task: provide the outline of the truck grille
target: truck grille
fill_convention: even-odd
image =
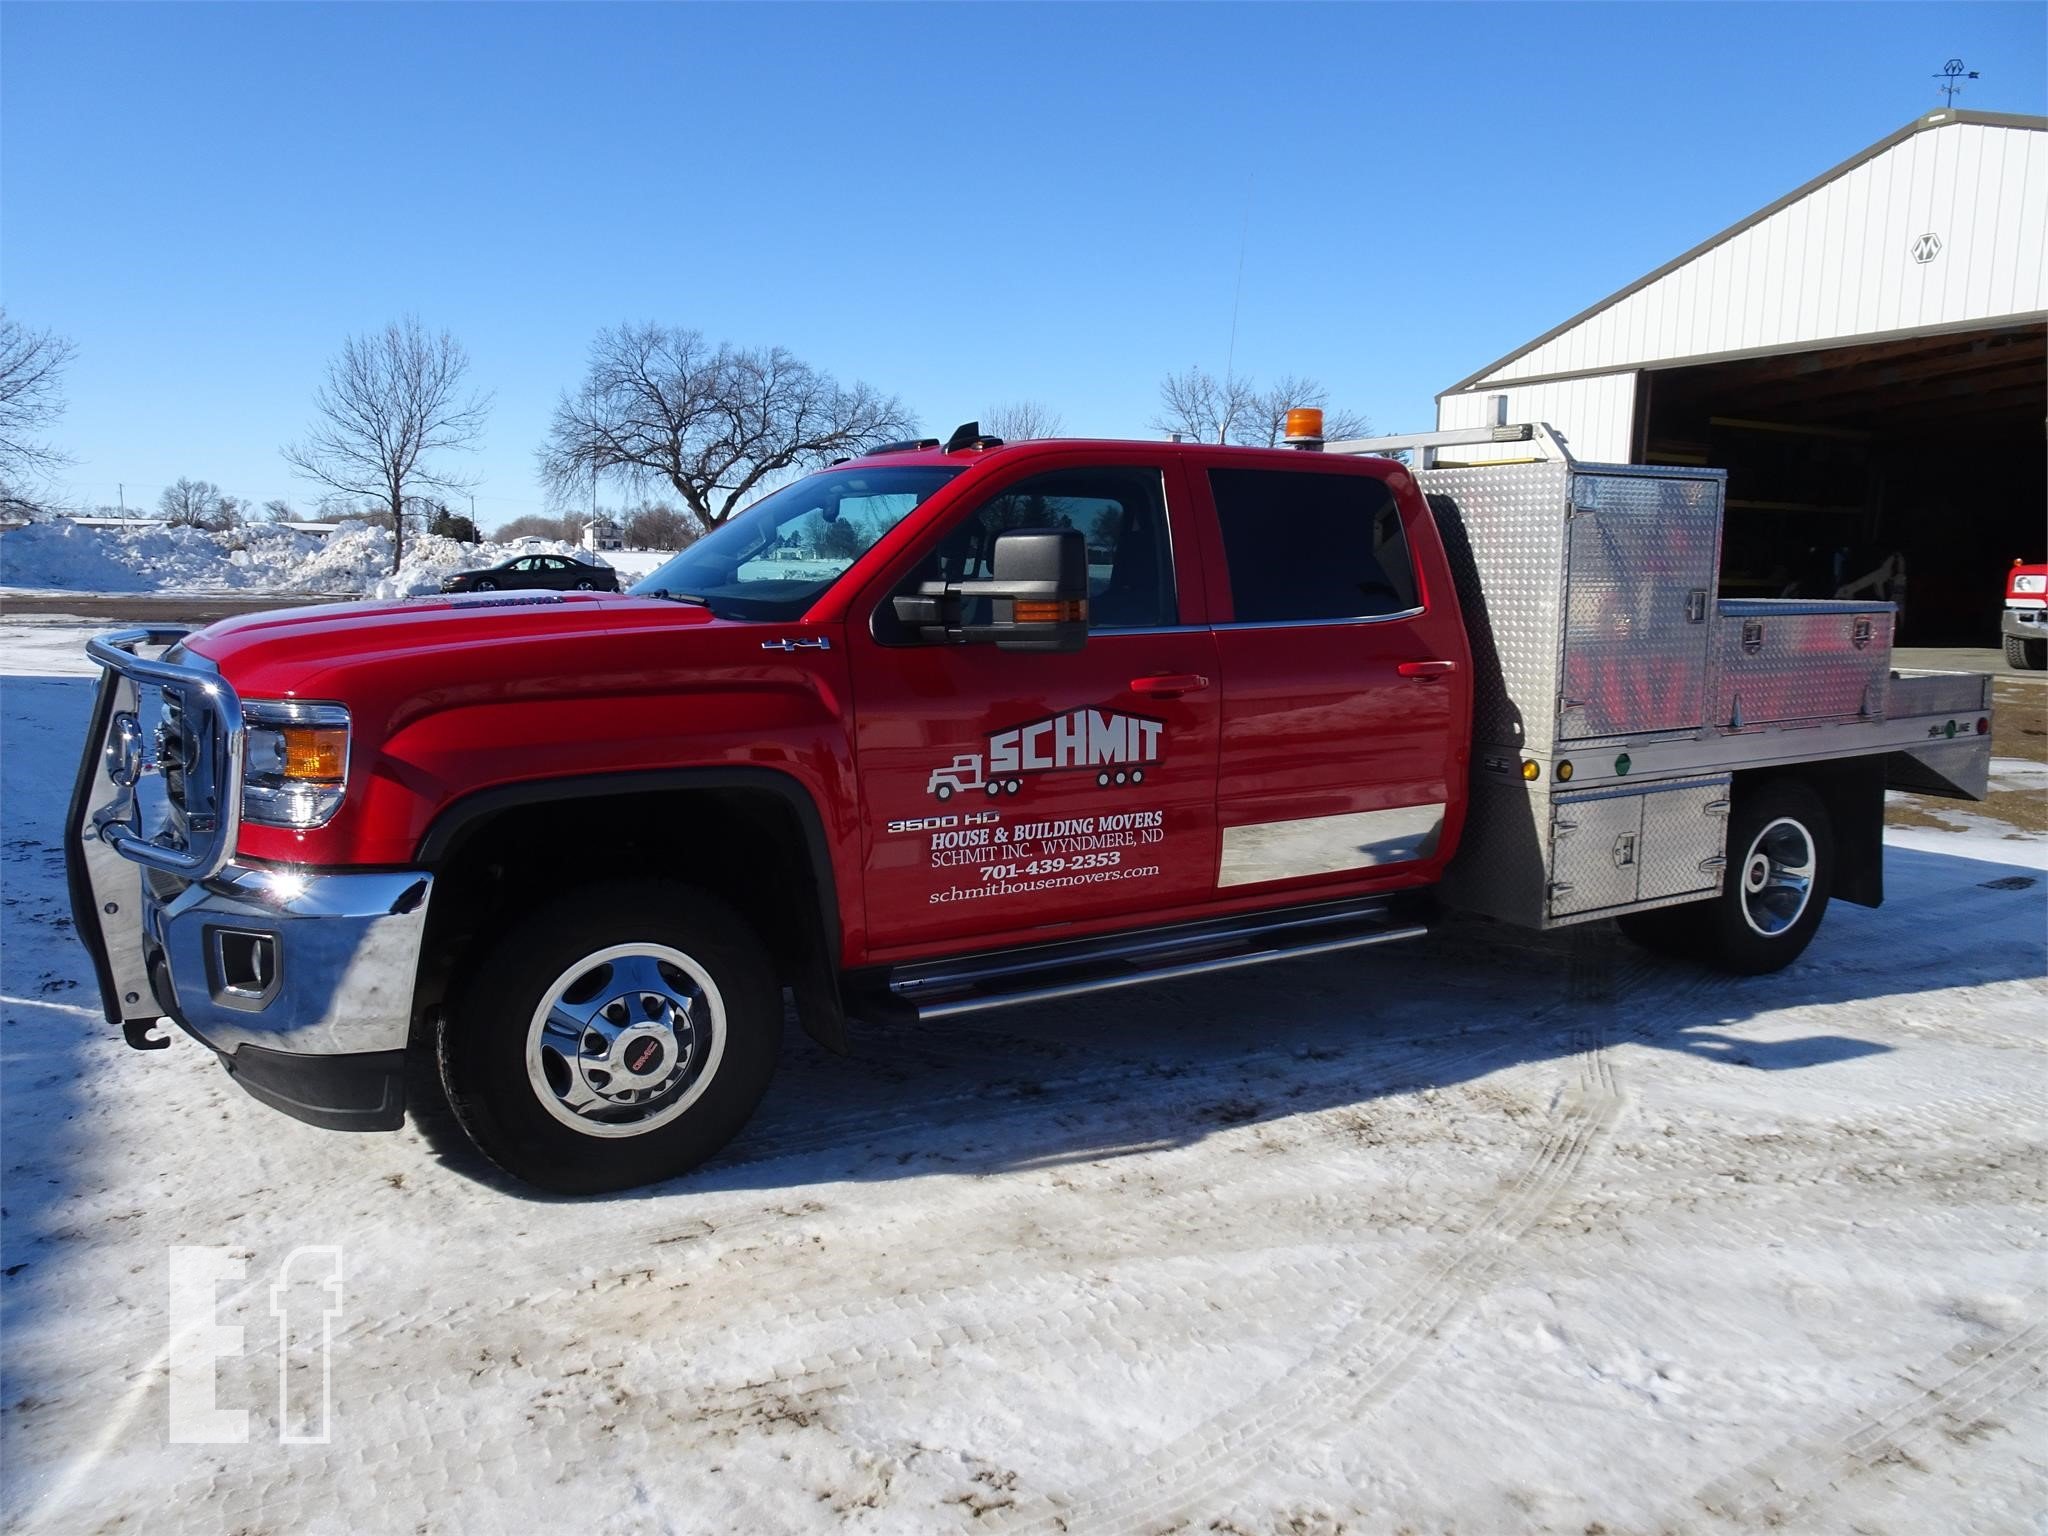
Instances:
[[[225,770],[223,733],[218,711],[203,689],[145,682],[138,689],[144,736],[153,751],[161,797],[144,795],[144,824],[159,845],[186,850],[212,836],[218,826],[221,812],[218,789]],[[196,658],[178,656],[179,661],[190,666]],[[146,801],[160,797],[160,804],[152,809]]]
[[[94,637],[87,645],[88,656],[104,669],[96,709],[101,735],[87,745],[86,782],[102,779],[115,787],[97,792],[89,820],[97,840],[153,873],[184,879],[208,879],[231,859],[239,826],[244,725],[239,695],[211,661],[183,650],[184,628],[141,626]],[[142,645],[170,647],[159,660],[138,654]]]

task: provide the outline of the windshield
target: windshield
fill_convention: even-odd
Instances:
[[[844,468],[811,475],[771,494],[718,527],[633,586],[633,594],[702,600],[719,617],[783,621],[801,616],[816,598],[902,519],[961,471],[952,467],[913,466],[892,468]]]

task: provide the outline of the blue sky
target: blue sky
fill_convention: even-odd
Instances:
[[[1938,104],[1930,74],[1952,54],[1984,72],[1959,104],[1988,110],[2045,111],[2043,5],[708,6],[150,6],[10,4],[0,11],[0,296],[14,316],[79,344],[57,442],[75,457],[67,489],[82,501],[145,500],[182,474],[251,498],[315,499],[276,455],[304,426],[321,366],[343,337],[409,311],[463,339],[496,406],[472,470],[486,526],[541,507],[532,454],[599,326],[644,317],[796,354],[900,394],[934,434],[1005,399],[1045,401],[1075,434],[1144,435],[1164,371],[1227,358],[1241,234],[1250,218],[1234,359],[1240,372],[1312,374],[1386,430],[1432,426],[1434,392]]]

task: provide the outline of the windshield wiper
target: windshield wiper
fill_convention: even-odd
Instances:
[[[711,605],[709,598],[696,594],[677,592],[664,588],[658,588],[639,594],[654,598],[698,606],[710,609]]]

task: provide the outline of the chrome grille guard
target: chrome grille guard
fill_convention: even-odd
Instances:
[[[116,790],[111,800],[90,814],[99,839],[131,862],[191,880],[205,880],[223,867],[234,854],[241,816],[245,727],[240,699],[231,685],[215,671],[136,655],[138,645],[173,646],[192,631],[186,626],[140,626],[95,637],[87,642],[87,656],[114,676],[118,697],[99,748],[102,770]],[[164,757],[167,696],[174,696],[178,707],[180,760],[172,765],[183,796],[173,797]],[[153,778],[163,787],[162,826],[153,833],[145,825],[143,787]],[[145,730],[147,690],[157,690],[158,729]],[[182,840],[172,827],[173,810],[183,819]]]

